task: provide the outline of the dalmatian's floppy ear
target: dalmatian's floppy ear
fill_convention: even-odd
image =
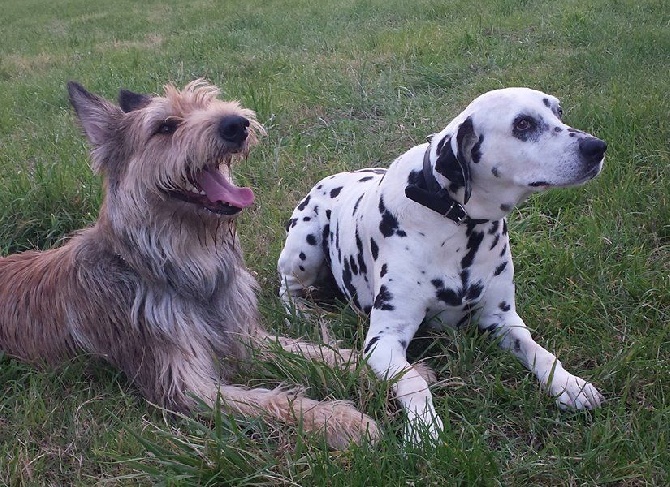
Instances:
[[[452,135],[447,135],[438,143],[437,150],[437,159],[435,165],[435,170],[450,181],[449,189],[453,192],[457,192],[460,188],[464,188],[464,205],[470,199],[471,191],[470,158],[466,156],[471,153],[472,149],[477,142],[471,117],[469,117],[459,125],[456,135],[457,149],[457,154],[453,154],[451,143]]]

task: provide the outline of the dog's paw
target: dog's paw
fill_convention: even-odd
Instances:
[[[559,408],[564,410],[569,409],[575,409],[579,410],[586,409],[590,410],[599,407],[605,400],[603,396],[593,385],[574,375],[566,373],[560,377],[554,377],[549,389],[551,395],[554,397]]]
[[[320,403],[318,407],[303,413],[306,420],[320,422],[324,425],[324,430],[329,447],[338,450],[345,450],[352,444],[360,444],[367,442],[374,444],[378,442],[382,434],[374,419],[356,409],[348,401],[329,401]],[[321,415],[316,420],[311,416]]]
[[[423,413],[417,414],[409,414],[403,437],[406,445],[421,446],[438,444],[440,434],[444,429],[443,422],[433,409],[426,409]]]

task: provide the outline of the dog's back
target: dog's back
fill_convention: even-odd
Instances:
[[[0,349],[11,355],[32,363],[52,363],[60,361],[76,353],[77,346],[73,336],[64,324],[67,320],[67,304],[68,290],[76,286],[76,280],[72,247],[63,247],[43,252],[29,251],[0,258]]]

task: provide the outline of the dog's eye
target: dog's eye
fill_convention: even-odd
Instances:
[[[528,117],[522,117],[514,121],[514,127],[515,131],[520,132],[524,132],[533,129],[535,125],[534,120]]]
[[[168,118],[161,122],[158,126],[155,133],[158,134],[170,134],[174,133],[181,123],[181,121],[177,118]]]
[[[562,107],[559,105],[557,108],[557,115],[559,119],[562,119],[563,113]]]

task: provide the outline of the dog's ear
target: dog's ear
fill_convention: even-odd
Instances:
[[[469,200],[471,193],[471,185],[470,162],[467,155],[476,141],[472,120],[469,116],[458,128],[456,135],[456,140],[457,152],[455,155],[452,149],[452,134],[446,135],[438,144],[436,149],[437,159],[435,165],[435,170],[450,181],[448,190],[456,193],[459,189],[464,188],[464,205]]]
[[[471,193],[471,174],[470,167],[472,150],[477,142],[477,138],[476,138],[472,119],[469,115],[464,122],[459,126],[457,134],[457,145],[458,149],[457,158],[462,171],[465,184],[464,205],[469,200]]]
[[[90,143],[95,147],[99,147],[105,142],[112,139],[115,131],[116,122],[121,114],[119,107],[96,95],[88,92],[83,86],[71,80],[68,84],[69,99],[74,108],[86,136]]]
[[[121,89],[119,92],[118,101],[120,108],[126,113],[136,110],[140,109],[148,105],[151,101],[151,96],[148,95],[135,93],[129,90]]]

